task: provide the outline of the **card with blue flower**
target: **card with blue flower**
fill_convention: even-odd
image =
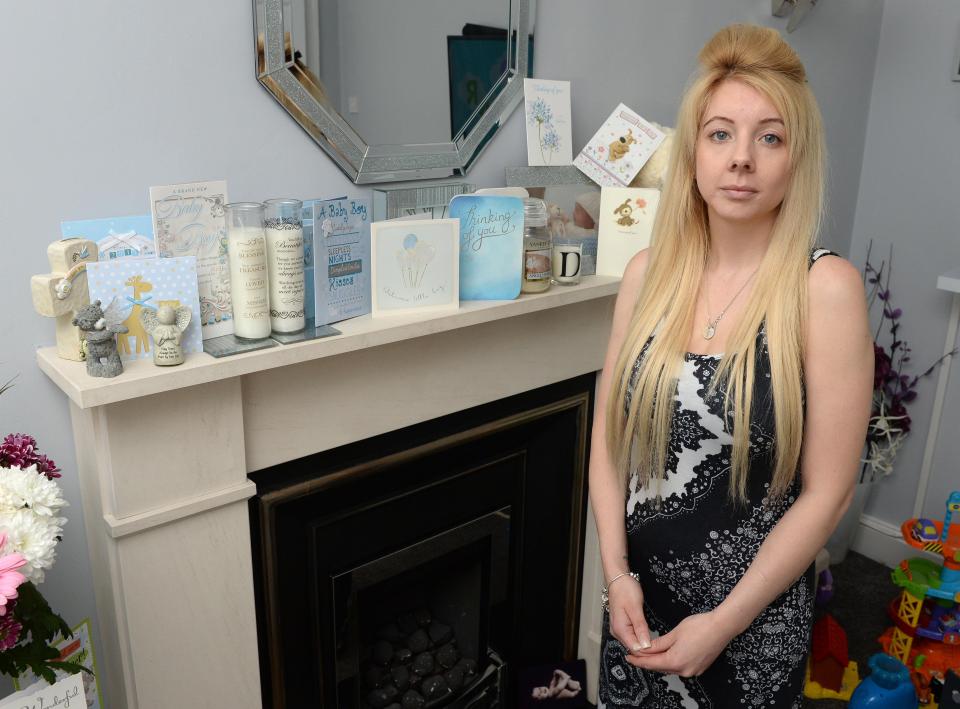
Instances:
[[[570,81],[524,78],[524,85],[528,162],[529,166],[568,165],[572,163],[571,112]]]

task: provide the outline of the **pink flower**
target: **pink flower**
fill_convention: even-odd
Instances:
[[[0,556],[0,617],[6,614],[8,601],[18,598],[17,588],[26,580],[25,576],[15,570],[27,564],[23,554],[17,553]],[[0,550],[6,544],[7,536],[6,532],[0,532]]]
[[[0,652],[8,650],[16,645],[19,640],[22,629],[22,625],[15,619],[12,613],[0,619]]]
[[[38,473],[46,475],[49,480],[61,477],[60,470],[53,461],[44,454],[37,452],[36,441],[33,437],[26,434],[8,434],[0,443],[0,467],[18,467],[23,469],[35,464]]]

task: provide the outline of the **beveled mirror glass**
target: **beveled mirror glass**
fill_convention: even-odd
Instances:
[[[258,80],[356,184],[462,176],[523,97],[523,77],[531,75],[533,47],[533,0],[254,0],[255,36]]]

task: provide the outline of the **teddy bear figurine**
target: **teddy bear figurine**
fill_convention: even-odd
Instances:
[[[86,343],[86,366],[89,376],[110,378],[122,374],[123,368],[117,349],[116,335],[128,332],[128,328],[122,324],[122,318],[118,319],[120,314],[113,302],[105,312],[101,307],[101,300],[96,300],[77,311],[71,323],[79,328]]]

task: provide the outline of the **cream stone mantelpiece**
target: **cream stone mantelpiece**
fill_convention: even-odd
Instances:
[[[217,360],[205,354],[192,354],[182,366],[160,369],[147,360],[130,363],[122,375],[112,380],[90,378],[82,363],[59,359],[54,347],[38,351],[39,366],[69,397],[102,645],[98,659],[105,702],[111,709],[254,708],[261,705],[247,498],[256,493],[247,473],[601,369],[619,278],[587,277],[582,284],[504,302],[465,302],[458,312],[377,319],[366,316],[338,324],[340,336],[267,349]],[[595,590],[596,563],[587,559],[585,589]]]

